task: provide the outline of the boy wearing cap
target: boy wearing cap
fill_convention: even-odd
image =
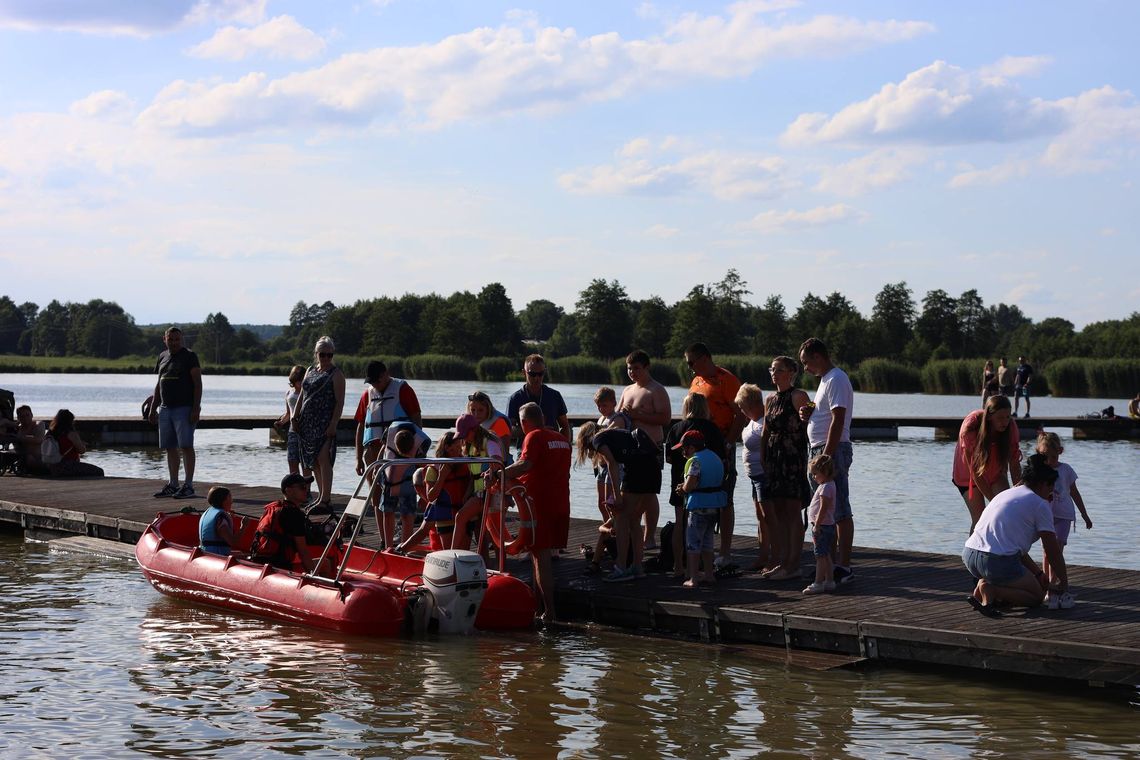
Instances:
[[[686,533],[687,567],[689,578],[682,585],[687,588],[692,588],[699,584],[711,584],[715,582],[714,565],[714,529],[727,502],[727,496],[723,490],[724,468],[722,460],[717,454],[706,448],[705,439],[701,431],[691,430],[684,433],[680,441],[673,449],[680,449],[686,458],[683,481],[677,488],[678,493],[684,495],[686,509],[689,514],[689,523]],[[699,576],[698,571],[702,566],[704,571]]]
[[[293,570],[294,559],[298,559],[306,572],[313,572],[315,565],[308,553],[306,539],[306,516],[302,507],[308,501],[310,486],[314,478],[292,473],[281,479],[281,490],[284,498],[266,505],[259,522],[253,543],[251,560],[265,563],[284,570]]]

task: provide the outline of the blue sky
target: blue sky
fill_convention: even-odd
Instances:
[[[1137,219],[1140,65],[1132,37],[1140,19],[1138,3],[982,2],[499,3],[404,0],[310,3],[263,0],[169,0],[162,2],[0,0],[0,255],[7,294],[17,301],[115,299],[141,322],[194,321],[221,310],[234,322],[283,323],[295,301],[344,303],[385,295],[473,290],[499,280],[518,307],[546,297],[569,309],[591,278],[619,279],[634,299],[658,294],[669,303],[736,267],[759,302],[776,292],[792,311],[806,292],[842,291],[867,314],[882,284],[905,280],[916,293],[977,289],[987,303],[1015,303],[1034,319],[1063,315],[1077,324],[1126,316],[1140,305]]]

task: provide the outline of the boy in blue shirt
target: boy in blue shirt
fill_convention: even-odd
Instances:
[[[704,436],[699,430],[688,430],[672,449],[681,449],[686,459],[683,482],[677,486],[677,492],[684,495],[686,509],[689,515],[689,523],[686,534],[687,565],[689,578],[682,584],[686,588],[692,588],[700,584],[711,584],[715,583],[714,564],[714,531],[720,516],[720,511],[727,505],[727,497],[723,489],[724,465],[719,456],[706,448]],[[698,575],[698,568],[703,568],[703,573]]]

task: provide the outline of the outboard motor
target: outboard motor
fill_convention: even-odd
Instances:
[[[478,553],[459,550],[446,550],[429,553],[424,559],[423,587],[429,591],[434,601],[433,617],[437,620],[439,633],[469,633],[473,630],[476,617],[487,586],[487,573],[484,561]]]

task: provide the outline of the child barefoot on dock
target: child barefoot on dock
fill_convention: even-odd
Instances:
[[[834,462],[830,456],[821,453],[809,462],[809,473],[818,485],[811,500],[808,512],[808,518],[811,526],[816,564],[816,573],[814,582],[802,590],[805,595],[812,595],[834,591],[832,553],[835,543],[836,531],[834,517],[836,493],[836,487],[833,479],[834,471]]]
[[[1064,449],[1056,433],[1040,431],[1037,438],[1036,451],[1046,458],[1047,464],[1057,472],[1051,504],[1053,513],[1055,533],[1062,552],[1067,544],[1067,539],[1076,517],[1076,511],[1078,508],[1087,528],[1091,531],[1093,524],[1088,514],[1082,497],[1076,485],[1077,475],[1070,465],[1060,462],[1059,458]],[[1051,570],[1047,560],[1041,564],[1050,587],[1044,602],[1050,609],[1068,609],[1075,605],[1074,597],[1070,592],[1058,593],[1055,589],[1057,580]]]

